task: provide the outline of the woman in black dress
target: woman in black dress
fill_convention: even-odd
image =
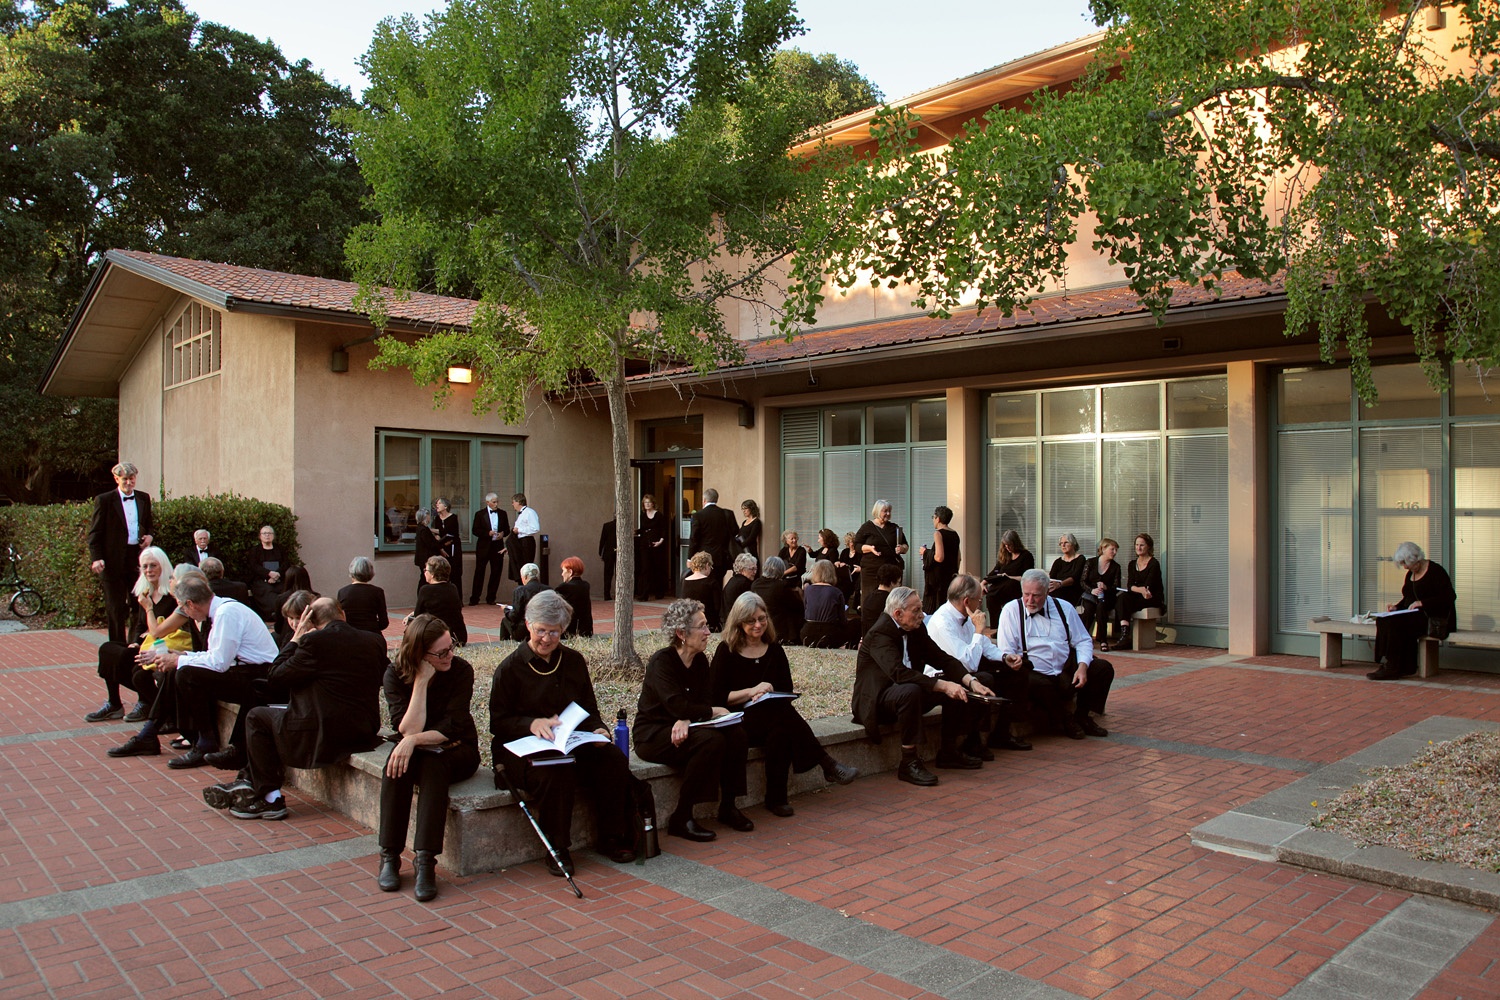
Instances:
[[[1393,562],[1406,571],[1399,601],[1386,607],[1388,611],[1415,610],[1411,613],[1376,618],[1375,655],[1380,667],[1366,676],[1373,680],[1388,680],[1410,675],[1417,670],[1417,651],[1420,638],[1427,636],[1446,638],[1456,627],[1456,592],[1450,577],[1442,566],[1426,558],[1422,548],[1412,542],[1402,542],[1393,554]]]
[[[763,525],[760,519],[760,508],[754,499],[745,499],[741,505],[742,521],[735,538],[737,550],[751,554],[760,562],[759,548]]]
[[[825,751],[807,723],[795,709],[792,699],[764,698],[770,692],[793,693],[789,664],[784,649],[780,646],[765,603],[754,593],[741,596],[729,611],[723,635],[710,667],[712,701],[746,713],[743,726],[750,746],[765,747],[766,810],[779,817],[791,817],[795,812],[788,802],[788,772],[802,773],[820,765],[827,781],[846,785],[859,775],[858,769],[841,764]]]
[[[670,547],[668,543],[670,518],[663,512],[657,509],[655,497],[649,493],[642,496],[642,512],[636,534],[639,555],[637,597],[644,600],[651,600],[670,595],[668,563]]]
[[[286,554],[283,548],[276,543],[276,534],[273,526],[265,525],[259,531],[260,546],[252,551],[249,563],[249,582],[252,598],[262,618],[268,622],[273,622],[279,609],[280,597],[285,591],[283,576],[288,566]]]
[[[782,545],[777,555],[785,565],[784,575],[794,585],[799,587],[807,571],[809,552],[807,548],[801,545],[798,533],[794,530],[789,529],[782,534]]]
[[[337,598],[343,610],[346,622],[353,627],[376,633],[382,633],[389,623],[386,601],[383,589],[370,583],[374,573],[373,563],[367,556],[357,556],[349,564],[350,583],[338,591]]]
[[[1076,536],[1069,532],[1061,535],[1058,544],[1060,555],[1052,564],[1049,571],[1049,593],[1062,601],[1077,606],[1082,599],[1082,581],[1088,559],[1081,554]]]
[[[448,560],[450,567],[449,579],[462,594],[463,554],[463,542],[459,516],[452,512],[448,499],[439,497],[434,500],[434,520],[441,546],[441,554]]]
[[[144,722],[158,691],[155,671],[137,670],[136,657],[142,647],[161,639],[174,653],[191,649],[191,640],[187,632],[181,630],[187,619],[180,615],[172,619],[178,605],[170,589],[172,567],[169,556],[160,547],[152,546],[141,551],[138,560],[140,574],[132,592],[136,604],[132,607],[126,635],[135,640],[129,644],[110,641],[99,646],[97,671],[106,688],[107,700],[99,709],[83,716],[88,723],[123,719],[127,722]],[[120,693],[121,686],[135,690],[138,699],[129,714],[125,713]]]
[[[891,501],[882,499],[876,501],[872,507],[870,519],[855,532],[854,549],[860,561],[860,607],[878,587],[878,570],[883,565],[904,566],[904,556],[909,549],[901,527],[891,520],[892,506]]]
[[[936,507],[932,516],[934,531],[932,547],[922,546],[920,552],[924,574],[923,613],[931,614],[947,601],[947,590],[957,573],[960,562],[960,540],[958,534],[949,527],[952,516],[952,510],[944,504]]]
[[[425,583],[420,589],[412,614],[412,618],[424,614],[431,614],[441,619],[453,634],[460,646],[467,645],[468,636],[460,592],[448,579],[449,568],[446,559],[439,554],[429,559],[424,572]]]
[[[1034,556],[1024,545],[1018,532],[1013,529],[1006,529],[1001,536],[1001,544],[996,563],[983,582],[986,595],[986,610],[991,623],[998,622],[1001,609],[1012,600],[1019,599],[1021,595],[1020,579],[1023,573],[1036,567]]]
[[[425,572],[430,557],[442,555],[442,546],[437,529],[432,522],[432,513],[427,507],[417,508],[414,514],[415,523],[414,534],[414,562],[419,571],[417,586],[418,592],[426,583]]]
[[[861,581],[860,554],[854,543],[855,532],[844,533],[835,566],[839,574],[840,586],[845,592],[846,604],[851,611],[858,611],[861,606]]]
[[[382,776],[378,841],[380,848],[379,888],[386,892],[399,890],[401,858],[409,823],[414,787],[418,788],[416,829],[413,838],[416,899],[424,902],[436,897],[435,858],[442,851],[450,785],[474,775],[480,762],[477,731],[470,709],[475,677],[470,663],[455,655],[455,642],[445,623],[432,615],[420,615],[408,622],[396,658],[385,674],[383,686],[391,722],[401,737],[390,754]]]
[[[557,877],[574,874],[570,851],[573,810],[577,788],[582,787],[592,806],[597,825],[600,851],[618,864],[635,860],[629,761],[612,742],[581,744],[570,753],[574,763],[534,767],[530,761],[561,756],[556,751],[523,757],[509,751],[503,744],[529,736],[551,741],[561,713],[573,702],[589,714],[576,729],[608,737],[584,656],[560,643],[573,615],[561,593],[544,590],[527,603],[525,618],[529,638],[500,663],[493,677],[489,709],[496,788],[507,787],[499,772],[502,767],[513,783],[526,792],[538,822],[560,858],[562,867],[548,855],[545,866]]]
[[[777,635],[782,636],[787,644],[795,645],[800,643],[801,630],[805,619],[805,608],[800,589],[786,575],[786,565],[780,557],[769,557],[765,562],[760,575],[752,584],[752,592],[760,597],[767,607]]]
[[[1107,537],[1101,540],[1097,548],[1097,558],[1086,563],[1083,581],[1084,589],[1081,617],[1086,627],[1095,632],[1098,645],[1101,650],[1107,651],[1111,648],[1108,639],[1110,621],[1114,620],[1114,609],[1120,582],[1121,568],[1116,558],[1119,548],[1118,542]]]
[[[836,581],[841,590],[845,589],[845,571],[840,569],[838,565],[840,560],[838,535],[829,528],[819,530],[817,539],[818,545],[810,549],[808,561],[809,567],[818,560],[825,560],[834,566],[836,574]]]
[[[565,637],[582,636],[591,637],[594,633],[589,583],[584,579],[585,565],[579,557],[573,556],[563,560],[561,564],[563,579],[555,589],[572,609],[571,620],[567,624]],[[528,602],[527,622],[530,622]]]
[[[668,819],[668,834],[699,842],[713,841],[717,834],[695,822],[692,809],[699,802],[719,801],[718,821],[743,833],[754,829],[754,823],[736,807],[735,798],[746,793],[746,732],[742,723],[719,727],[691,725],[728,715],[728,708],[712,703],[709,665],[704,653],[711,633],[700,601],[678,600],[669,605],[662,617],[662,630],[670,641],[649,660],[638,705],[634,737],[636,754],[642,759],[680,769],[683,773],[678,806]]]
[[[683,599],[698,601],[704,606],[706,617],[711,630],[718,630],[721,622],[721,603],[722,589],[715,574],[712,557],[706,552],[693,553],[688,562],[689,574],[684,580],[681,587]]]
[[[809,583],[803,590],[805,620],[800,635],[803,644],[820,648],[837,648],[847,645],[851,639],[843,594],[837,585],[837,576],[833,563],[825,559],[818,559],[812,563],[809,573]]]
[[[1166,608],[1163,577],[1160,564],[1154,556],[1154,540],[1150,534],[1142,532],[1136,536],[1134,544],[1135,558],[1125,564],[1125,585],[1128,591],[1120,593],[1116,608],[1120,631],[1116,648],[1127,649],[1130,643],[1130,620],[1136,612],[1148,607],[1157,608],[1164,612]]]

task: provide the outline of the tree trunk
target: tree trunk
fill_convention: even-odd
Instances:
[[[633,623],[633,600],[635,579],[634,506],[630,493],[629,425],[623,356],[618,356],[613,369],[605,380],[611,422],[614,481],[614,508],[616,520],[617,548],[614,619],[613,656],[621,664],[638,665],[639,657],[634,646]]]

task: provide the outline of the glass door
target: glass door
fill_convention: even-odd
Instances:
[[[678,567],[676,579],[680,580],[687,574],[688,544],[691,534],[692,518],[702,506],[703,470],[701,458],[689,461],[680,460],[676,462],[676,477],[674,482],[669,482],[664,490],[663,507],[670,510],[675,492],[677,508],[677,552],[675,563]]]

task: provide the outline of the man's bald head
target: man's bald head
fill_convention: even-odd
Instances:
[[[309,607],[310,621],[314,628],[320,629],[335,620],[342,620],[344,616],[341,606],[336,599],[329,597],[319,597]]]

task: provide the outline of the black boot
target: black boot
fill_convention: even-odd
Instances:
[[[380,889],[387,892],[397,891],[400,885],[401,851],[397,849],[380,848],[380,864],[377,882]]]
[[[435,875],[435,851],[415,851],[414,863],[415,879],[415,897],[418,901],[426,902],[436,897],[437,893],[437,887]]]

